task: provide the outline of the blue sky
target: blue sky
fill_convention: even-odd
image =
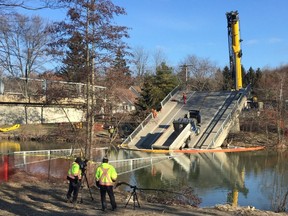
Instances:
[[[112,0],[114,4],[126,8],[127,16],[117,17],[115,21],[119,24],[131,28],[128,43],[131,47],[142,47],[152,55],[157,49],[161,49],[165,55],[170,66],[176,66],[181,62],[189,55],[195,55],[201,58],[207,58],[221,68],[228,65],[229,56],[226,12],[237,10],[239,12],[241,37],[242,41],[241,46],[243,54],[242,59],[243,66],[247,69],[251,66],[255,69],[258,68],[273,68],[288,64],[288,15],[287,17],[288,0]],[[51,18],[49,19],[60,17],[61,11],[55,12],[50,11],[49,14],[41,12],[42,15]]]
[[[247,70],[251,65],[253,68],[276,67],[288,63],[288,18],[287,14],[288,0],[176,0],[116,0],[117,5],[123,6],[126,10],[128,15],[120,19],[120,23],[132,28],[130,32],[130,46],[140,46],[152,52],[157,48],[161,48],[167,56],[170,63],[176,65],[188,55],[194,55],[204,58],[208,58],[221,67],[228,65],[229,59],[226,12],[238,10],[240,19],[240,30],[242,42],[241,47],[243,52],[242,63]]]

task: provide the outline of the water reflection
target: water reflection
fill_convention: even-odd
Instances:
[[[2,155],[0,159],[0,182],[3,181],[8,181],[9,177],[9,159],[8,155]]]
[[[20,151],[20,144],[17,142],[5,141],[1,141],[0,144],[0,154],[8,154],[12,153],[16,151]]]
[[[185,187],[192,187],[196,193],[202,200],[201,206],[212,206],[219,204],[231,203],[235,205],[247,206],[252,205],[259,209],[268,210],[277,210],[282,203],[287,192],[288,178],[287,160],[288,152],[279,153],[268,151],[256,151],[255,152],[225,153],[177,154],[166,155],[171,158],[160,160],[151,160],[149,166],[145,166],[141,169],[136,169],[132,172],[121,174],[118,180],[123,181],[141,188],[153,188],[175,190]],[[26,164],[20,168],[37,175],[38,174],[48,178],[52,177],[65,179],[71,160],[67,160],[59,158],[51,158],[48,160],[39,156],[20,157],[22,162]],[[164,156],[163,154],[158,155],[136,151],[109,151],[109,157],[120,171],[121,164],[125,159],[157,157]],[[8,178],[7,173],[17,165],[20,159],[12,156],[8,159],[2,156],[0,162],[0,178],[4,180]],[[97,163],[93,163],[88,166],[88,171],[87,175],[89,182],[94,183],[94,174]],[[93,160],[100,163],[101,159],[105,153],[99,152],[94,155]],[[37,164],[32,162],[37,160]],[[287,204],[283,206],[287,208]]]
[[[21,147],[21,151],[28,151],[41,150],[58,149],[68,149],[73,147],[77,145],[76,144],[70,143],[66,143],[48,142],[40,142],[26,141],[24,142],[19,142]],[[78,144],[77,147],[79,146]],[[0,144],[1,146],[1,142]]]
[[[45,143],[29,142],[20,143],[16,142],[6,141],[2,141],[0,144],[0,182],[8,181],[10,176],[17,170],[24,170],[30,173],[46,178],[56,178],[65,179],[69,168],[73,160],[66,157],[70,152],[74,154],[80,154],[81,149],[72,149],[70,144]],[[102,150],[94,152],[95,157],[102,158],[105,152]],[[48,150],[48,149],[54,147],[54,150]]]
[[[10,160],[9,154],[10,154],[16,151],[20,151],[20,144],[16,142],[6,141],[1,141],[0,144],[0,182],[9,180],[9,175],[11,175],[14,171],[13,164],[13,160]]]
[[[154,188],[175,189],[187,186],[194,188],[196,193],[202,198],[202,202],[201,206],[212,206],[219,204],[231,203],[235,205],[247,206],[252,205],[259,209],[268,210],[277,210],[280,204],[282,203],[286,193],[288,184],[287,153],[280,153],[265,151],[258,151],[256,152],[226,153],[214,153],[200,154],[182,155],[172,160],[162,162],[158,164],[154,164],[152,168],[147,168],[136,171],[125,178],[130,184],[145,188]],[[136,157],[142,157],[143,153],[134,152]]]

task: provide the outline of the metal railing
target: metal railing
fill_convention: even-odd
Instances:
[[[138,134],[149,122],[153,117],[152,113],[150,113],[136,128],[122,143],[122,144],[126,145],[124,144],[129,144]]]
[[[177,93],[180,87],[179,85],[177,86],[161,101],[161,108],[163,108],[168,101]]]
[[[150,157],[140,158],[128,159],[113,161],[109,161],[109,163],[113,165],[117,170],[118,175],[120,175],[138,170],[146,167],[150,167],[155,164],[164,161],[162,160],[166,160],[174,158],[174,156],[160,156],[156,157]]]
[[[221,125],[219,129],[213,139],[208,146],[208,148],[209,148],[213,147],[215,143],[221,134],[227,126],[232,120],[236,111],[238,110],[238,108],[242,101],[245,95],[246,95],[250,92],[251,88],[251,87],[249,84],[244,90],[240,90],[238,94],[240,94],[240,95],[232,110]]]
[[[82,151],[82,149],[75,149],[72,148],[68,149],[59,149],[47,150],[43,150],[25,151],[16,151],[12,153],[15,155],[44,155],[61,156],[68,156],[74,154],[80,154]],[[93,150],[106,150],[109,148],[107,147],[104,147],[100,148],[93,148]]]
[[[75,149],[71,148],[69,149],[61,149],[45,150],[25,151],[16,151],[14,152],[15,166],[19,167],[20,166],[36,163],[46,161],[51,159],[55,159],[63,157],[64,158],[69,158],[76,155],[81,155],[83,150],[81,149]],[[93,151],[99,151],[104,152],[109,149],[107,148],[109,147],[105,147],[101,148],[93,148]],[[25,160],[29,157],[33,157],[33,161],[29,161]],[[35,159],[38,158],[37,160]]]
[[[72,153],[72,149],[60,149],[58,150],[50,150],[28,151],[19,151],[14,153],[17,157],[14,156],[14,166],[19,168],[39,163],[39,167],[46,165],[41,165],[40,163],[54,160],[59,159],[67,160],[69,155]],[[177,155],[173,156],[164,155],[162,156],[155,156],[139,158],[126,159],[116,160],[111,160],[108,162],[116,168],[118,175],[120,175],[138,170],[147,167],[149,167],[157,163],[159,163],[165,160],[169,160],[177,157]],[[93,171],[102,163],[100,160],[97,161],[91,160],[88,163],[92,164],[88,167]],[[109,148],[97,148],[93,150],[105,151]],[[80,152],[80,149],[77,149],[77,152]],[[73,153],[76,153],[74,149]],[[99,158],[103,158],[100,155]]]
[[[238,95],[239,94],[235,91],[231,91],[233,92],[230,92],[228,97],[226,97],[224,101],[217,111],[210,120],[200,138],[200,139],[197,140],[197,145],[194,147],[203,148],[208,148],[207,143],[209,144],[207,141],[208,137],[211,137],[211,134],[214,130],[215,132],[216,125],[220,125],[219,121],[224,118],[223,117],[224,113],[226,113],[230,106],[230,110],[231,110],[232,102],[239,98]],[[212,135],[214,136],[214,132]],[[226,118],[225,116],[225,118],[224,121]]]
[[[57,92],[57,97],[67,97],[71,98],[86,97],[86,90],[87,92],[86,84],[73,82],[69,82],[57,80],[53,80],[28,78],[2,78],[1,83],[4,90],[3,90],[2,94],[7,95],[21,95],[25,97],[31,96],[36,96],[55,97],[55,92]],[[106,87],[94,85],[94,89],[98,89],[102,90],[107,88]]]
[[[122,142],[122,145],[126,145],[130,143],[138,134],[150,121],[153,117],[152,113],[150,113],[140,124],[126,139]],[[178,85],[161,101],[161,108],[163,108],[172,97],[176,94],[179,89],[179,85]]]

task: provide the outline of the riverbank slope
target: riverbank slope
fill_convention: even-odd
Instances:
[[[24,172],[16,172],[18,173],[12,176],[9,182],[1,183],[0,198],[0,203],[1,215],[12,216],[25,215],[34,216],[45,216],[49,215],[58,216],[66,216],[81,215],[85,216],[96,215],[123,215],[127,216],[156,215],[186,215],[205,216],[209,215],[218,216],[237,216],[241,215],[262,216],[283,216],[288,214],[286,213],[276,213],[268,211],[260,211],[251,206],[243,207],[233,207],[229,205],[220,205],[209,208],[197,208],[189,206],[168,205],[153,203],[149,203],[142,199],[138,195],[140,207],[136,206],[134,210],[132,198],[127,205],[127,201],[130,196],[130,192],[122,192],[116,188],[115,194],[118,207],[116,211],[112,211],[108,208],[104,213],[100,209],[100,197],[98,189],[95,187],[90,188],[92,193],[93,200],[92,200],[87,187],[83,188],[79,195],[79,201],[82,197],[83,203],[78,203],[77,208],[74,208],[72,204],[65,202],[65,195],[68,188],[68,184],[66,181],[52,180],[45,180],[36,176],[32,176]]]

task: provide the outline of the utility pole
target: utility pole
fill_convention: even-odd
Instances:
[[[185,89],[187,92],[188,88],[188,67],[190,66],[194,66],[190,64],[190,65],[185,64],[180,66],[181,68],[185,68]]]

